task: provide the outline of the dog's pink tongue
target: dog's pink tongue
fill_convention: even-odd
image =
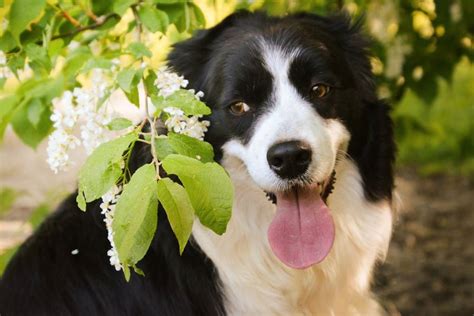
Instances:
[[[277,212],[268,229],[268,239],[271,247],[275,255],[285,264],[290,267],[298,269],[303,269],[320,262],[327,256],[332,247],[335,236],[335,231],[332,217],[328,208],[322,200],[317,189],[309,187],[295,189],[289,192],[281,193],[277,194]]]

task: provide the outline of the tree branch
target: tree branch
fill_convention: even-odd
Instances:
[[[86,26],[80,27],[70,32],[65,33],[56,35],[52,37],[52,40],[73,36],[77,35],[77,34],[87,30],[90,30],[95,29],[105,24],[109,19],[118,15],[114,13],[106,15],[102,19],[100,18],[99,17],[97,22]]]

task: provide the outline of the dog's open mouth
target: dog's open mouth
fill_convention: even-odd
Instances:
[[[277,257],[285,264],[290,267],[298,269],[304,269],[320,262],[328,255],[332,247],[335,236],[334,222],[325,201],[331,190],[334,180],[334,174],[324,184],[318,184],[320,183],[303,186],[296,186],[286,191],[274,193],[277,207],[276,213],[268,229],[268,239],[272,250]]]

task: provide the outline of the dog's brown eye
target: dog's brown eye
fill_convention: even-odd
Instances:
[[[316,84],[311,89],[315,97],[320,98],[321,98],[327,95],[330,91],[330,87],[326,85],[322,84]]]
[[[245,103],[240,101],[240,102],[233,103],[230,107],[230,111],[233,115],[238,116],[240,116],[244,114],[250,110],[250,107]]]

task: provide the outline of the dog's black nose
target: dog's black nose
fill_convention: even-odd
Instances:
[[[282,179],[291,179],[300,176],[306,172],[311,161],[312,152],[309,145],[300,141],[286,141],[288,142],[278,143],[271,146],[267,153],[267,160],[271,169],[275,171]]]

